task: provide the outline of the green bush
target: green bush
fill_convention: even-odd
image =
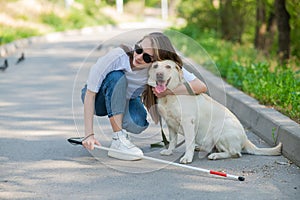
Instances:
[[[55,31],[59,31],[64,30],[63,21],[64,20],[55,14],[56,13],[50,12],[52,13],[47,13],[43,14],[40,16],[42,23],[46,24],[54,28]]]
[[[252,64],[249,66],[239,66],[240,69],[238,71],[243,73],[236,73],[241,75],[236,83],[234,79],[228,80],[235,86],[241,86],[241,89],[252,96],[258,99],[262,104],[269,105],[275,108],[284,114],[289,116],[296,121],[300,123],[300,79],[299,75],[290,69],[279,66],[276,67],[274,72],[271,72],[269,64],[265,63],[260,63],[256,64]]]

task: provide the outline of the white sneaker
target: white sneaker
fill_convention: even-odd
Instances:
[[[127,134],[123,131],[119,131],[113,136],[113,140],[110,147],[112,149],[120,151],[121,152],[109,151],[108,152],[108,156],[111,157],[123,160],[131,160],[129,161],[136,160],[140,160],[143,155],[143,154],[142,150],[137,147],[132,143],[131,143]]]

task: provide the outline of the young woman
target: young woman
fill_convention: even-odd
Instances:
[[[148,110],[155,102],[154,96],[158,98],[168,95],[177,94],[189,94],[186,88],[183,84],[173,91],[167,91],[158,94],[149,87],[146,87],[148,75],[148,69],[152,62],[167,59],[175,61],[179,66],[183,65],[181,58],[178,56],[168,37],[159,32],[154,32],[143,37],[135,46],[133,51],[124,46],[113,49],[105,55],[97,60],[96,64],[93,65],[90,71],[86,86],[82,90],[82,99],[84,103],[84,113],[85,137],[83,140],[83,146],[90,150],[94,149],[94,145],[100,145],[99,141],[94,137],[93,126],[93,120],[94,114],[98,116],[108,116],[113,131],[112,138],[112,142],[110,148],[129,153],[138,156],[143,155],[143,152],[129,140],[127,132],[138,134],[147,128],[149,124],[146,119],[147,113],[141,99],[141,95],[143,92],[143,100]],[[207,90],[206,85],[192,74],[183,69],[184,77],[189,83],[195,94],[199,94]],[[119,159],[126,160],[136,160],[140,157],[130,156],[125,154],[109,151],[108,156]]]

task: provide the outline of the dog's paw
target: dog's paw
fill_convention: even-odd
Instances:
[[[165,149],[161,151],[160,154],[161,155],[168,156],[172,154],[173,153],[172,150]]]
[[[218,159],[218,155],[215,153],[213,153],[209,155],[208,158],[208,159],[213,160],[217,160]]]
[[[191,163],[193,158],[188,156],[184,156],[180,159],[180,163],[185,164]]]

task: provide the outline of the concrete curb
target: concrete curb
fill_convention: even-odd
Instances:
[[[220,78],[203,68],[198,66],[197,70],[201,75],[200,79],[204,80],[208,87],[210,95],[216,100],[232,111],[246,127],[252,131],[270,145],[273,146],[279,142],[283,142],[283,155],[289,159],[298,166],[300,166],[300,125],[286,116],[271,108],[260,105],[258,101],[235,88],[225,82]]]
[[[277,111],[259,104],[257,100],[247,95],[226,83],[221,79],[205,69],[190,61],[196,68],[192,69],[208,86],[210,95],[216,100],[229,108],[240,120],[246,127],[250,129],[269,144],[273,146],[275,143],[282,142],[283,144],[283,155],[300,167],[300,125]],[[110,30],[115,26],[108,25],[106,26],[90,27],[78,30],[74,30],[63,32],[53,33],[38,37],[33,37],[16,41],[5,45],[0,46],[0,57],[5,57],[16,52],[18,50],[34,43],[56,41],[65,37],[80,35],[89,35]]]

